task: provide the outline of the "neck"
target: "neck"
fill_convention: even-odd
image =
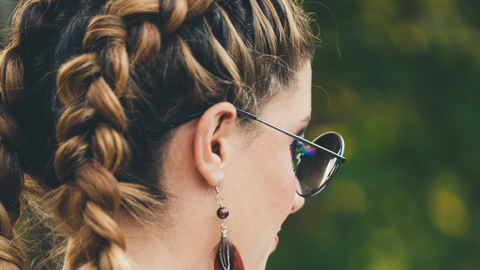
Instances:
[[[212,210],[215,206],[205,206],[207,199],[199,198],[200,200],[189,201],[199,206],[195,208],[187,207],[183,207],[180,201],[175,207],[170,206],[166,213],[162,213],[155,220],[145,221],[138,221],[124,213],[119,214],[116,220],[122,229],[124,234],[127,246],[126,255],[132,270],[151,269],[174,270],[185,270],[189,269],[210,270],[214,268],[215,247],[218,243],[221,235],[219,223],[214,211],[204,211],[201,209],[208,209]],[[65,264],[61,270],[69,270]],[[174,201],[173,206],[179,199],[170,199]],[[69,256],[66,254],[67,261]]]
[[[171,205],[175,205],[175,207],[170,207],[166,214],[160,214],[156,221],[144,222],[140,222],[124,215],[119,217],[118,221],[125,235],[127,246],[127,255],[131,263],[132,270],[143,269],[202,269],[209,270],[213,269],[214,259],[214,249],[220,238],[220,226],[214,211],[202,211],[202,209],[214,209],[214,207],[205,207],[201,204],[208,199],[201,198],[196,202],[198,208],[191,208],[183,207],[181,203],[176,200]],[[218,231],[214,229],[218,227]]]

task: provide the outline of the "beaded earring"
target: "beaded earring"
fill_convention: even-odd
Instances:
[[[245,268],[242,259],[238,250],[233,243],[232,244],[227,235],[227,228],[224,224],[225,219],[228,217],[229,213],[228,209],[222,206],[224,199],[218,187],[221,182],[221,178],[219,178],[219,181],[215,188],[216,194],[216,202],[218,203],[219,207],[217,211],[217,215],[220,220],[221,230],[221,239],[219,243],[216,248],[216,257],[214,263],[214,270],[245,270]]]

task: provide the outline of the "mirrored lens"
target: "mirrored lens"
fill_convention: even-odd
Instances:
[[[318,194],[329,182],[333,177],[339,165],[338,158],[334,157],[322,151],[311,146],[302,145],[304,146],[298,146],[299,150],[297,150],[300,154],[298,155],[299,159],[296,165],[296,175],[300,185],[300,187],[297,191],[301,196],[308,197]],[[343,155],[344,147],[344,143],[342,137],[338,134],[334,132],[329,132],[319,136],[313,141],[314,143],[340,155]],[[305,153],[303,153],[301,148],[305,148]]]

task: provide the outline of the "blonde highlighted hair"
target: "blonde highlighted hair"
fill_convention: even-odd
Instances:
[[[45,190],[58,225],[70,242],[66,264],[69,269],[129,269],[125,256],[125,239],[114,218],[122,210],[137,218],[147,217],[153,208],[161,206],[168,196],[161,186],[163,150],[174,132],[168,124],[185,115],[204,110],[217,102],[227,101],[244,110],[254,112],[279,91],[292,82],[296,71],[313,56],[313,39],[307,17],[296,4],[286,0],[25,0],[18,6],[14,19],[14,28],[6,48],[0,56],[0,268],[23,269],[25,255],[18,244],[13,227],[21,213],[20,197],[24,191],[24,172],[32,177],[37,186]]]

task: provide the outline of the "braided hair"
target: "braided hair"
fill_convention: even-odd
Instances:
[[[115,219],[120,210],[138,218],[148,218],[154,208],[162,207],[169,196],[162,187],[162,162],[168,142],[176,130],[169,129],[169,123],[185,115],[204,110],[224,100],[253,113],[280,90],[292,83],[295,73],[313,54],[313,39],[307,17],[296,4],[286,0],[23,0],[14,15],[14,27],[6,48],[0,55],[0,262],[14,269],[24,269],[24,255],[13,230],[21,211],[20,198],[25,189],[23,175],[28,174],[46,192],[58,225],[69,241],[66,262],[67,269],[130,269],[125,255],[126,247],[125,239]]]

